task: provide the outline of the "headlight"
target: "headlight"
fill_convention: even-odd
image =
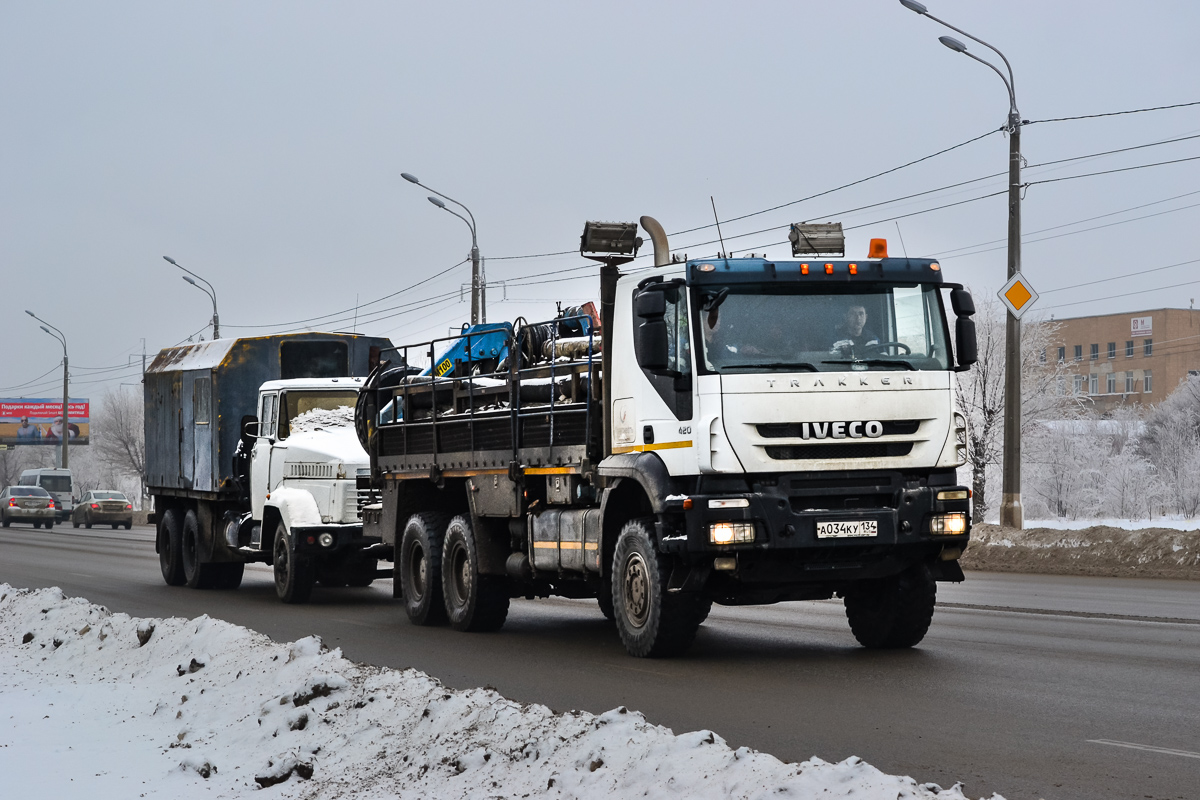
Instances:
[[[930,516],[930,534],[959,535],[966,531],[967,520],[965,512],[950,513]]]
[[[322,547],[331,547],[334,542],[334,538],[333,534],[327,532],[319,535],[318,539],[319,543]]]
[[[708,509],[720,509],[745,508],[749,508],[749,500],[746,498],[727,498],[723,499],[708,499]]]
[[[753,542],[755,537],[754,524],[750,522],[717,522],[711,524],[709,528],[710,543],[721,545],[739,543]]]

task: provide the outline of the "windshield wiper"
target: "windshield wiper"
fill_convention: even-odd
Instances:
[[[902,365],[905,369],[914,371],[917,369],[914,365],[907,361],[902,359],[886,359],[875,358],[871,359],[855,359],[833,360],[823,360],[821,364],[843,364],[850,365],[861,364],[869,366],[887,366]]]
[[[807,362],[766,362],[762,363],[746,363],[726,365],[721,366],[722,371],[733,369],[757,369],[761,368],[770,369],[791,369],[814,372],[820,371],[815,365]]]

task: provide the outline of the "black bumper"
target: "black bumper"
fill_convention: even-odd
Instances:
[[[718,558],[726,569],[713,569],[713,579],[722,584],[776,584],[837,582],[883,577],[919,563],[931,564],[935,577],[960,580],[961,572],[951,563],[969,544],[970,518],[966,487],[953,485],[953,473],[914,475],[895,472],[830,473],[821,476],[779,475],[741,487],[702,485],[703,493],[687,494],[688,502],[675,498],[676,513],[666,515],[660,531],[660,549],[678,555],[685,564],[711,569]],[[715,544],[709,539],[712,525],[719,522],[752,523],[755,540],[745,543]],[[818,523],[852,523],[839,527],[853,529],[863,522],[874,523],[875,532],[864,536],[818,535]],[[954,535],[931,532],[931,519],[937,515],[959,513],[965,518],[965,530]],[[745,500],[742,508],[709,508],[710,500]],[[961,493],[962,499],[937,499],[939,493]]]

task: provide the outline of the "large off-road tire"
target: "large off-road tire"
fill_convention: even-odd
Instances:
[[[896,649],[913,647],[923,639],[931,623],[936,599],[936,584],[925,565],[917,565],[895,576],[869,582],[845,593],[844,603],[851,630],[860,644],[870,649]]]
[[[164,580],[169,586],[182,586],[185,582],[182,564],[182,520],[180,512],[174,507],[162,513],[158,526],[157,535],[158,539],[157,544],[160,566]]]
[[[398,561],[401,587],[406,613],[412,623],[421,626],[441,624],[446,620],[442,591],[441,567],[443,543],[447,520],[444,515],[432,513],[419,513],[411,516],[405,526]]]
[[[611,579],[603,579],[599,588],[597,596],[597,603],[601,612],[606,619],[611,622],[615,620],[612,583]]]
[[[442,592],[450,625],[456,630],[479,632],[499,630],[505,622],[509,608],[509,598],[503,577],[480,574],[478,549],[472,524],[468,515],[454,516],[448,524],[443,545],[442,564]]]
[[[194,589],[207,589],[212,587],[215,572],[210,564],[204,562],[201,553],[201,540],[199,519],[195,510],[189,509],[184,516],[182,528],[181,547],[182,572],[187,586]]]
[[[374,582],[378,566],[375,559],[365,559],[351,567],[347,574],[346,584],[353,588],[365,588],[370,586]]]
[[[315,566],[309,559],[297,558],[291,536],[281,521],[277,528],[274,542],[273,553],[274,578],[277,596],[286,604],[304,604],[310,599],[315,579]]]
[[[635,657],[663,657],[676,655],[686,650],[693,640],[701,620],[702,600],[696,593],[667,592],[670,569],[669,559],[657,552],[652,536],[653,524],[651,519],[634,519],[624,525],[617,540],[612,569],[612,590],[616,626],[627,651]]]
[[[212,588],[223,590],[235,590],[239,588],[243,578],[245,565],[243,562],[228,562],[224,563],[211,564],[207,567],[215,573],[212,579]]]

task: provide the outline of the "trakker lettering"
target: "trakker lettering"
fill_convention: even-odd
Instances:
[[[806,440],[811,439],[880,438],[883,434],[883,425],[881,421],[866,421],[834,422],[800,422],[800,437]]]

